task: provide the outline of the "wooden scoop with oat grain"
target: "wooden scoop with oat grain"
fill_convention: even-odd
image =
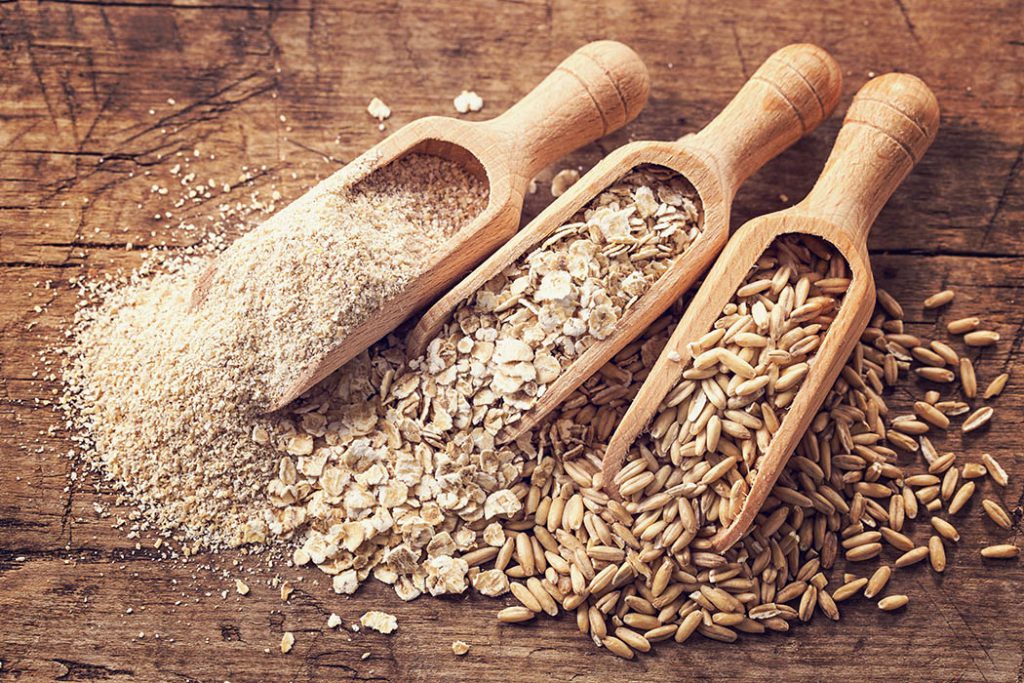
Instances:
[[[886,201],[931,144],[938,128],[939,112],[935,96],[922,81],[910,75],[890,74],[869,81],[854,97],[827,163],[812,191],[803,201],[787,210],[753,219],[736,232],[695,295],[663,351],[611,439],[604,456],[603,481],[608,492],[618,494],[617,476],[628,452],[659,410],[671,417],[670,392],[676,391],[684,372],[690,370],[692,400],[708,399],[690,411],[702,413],[694,420],[684,415],[679,435],[671,437],[673,444],[693,439],[705,412],[724,411],[716,426],[729,419],[738,431],[736,419],[758,418],[737,410],[771,391],[764,381],[781,383],[779,371],[772,375],[773,364],[799,360],[802,383],[780,387],[789,409],[780,418],[762,419],[765,440],[757,452],[730,455],[722,465],[738,467],[741,479],[730,483],[749,494],[737,501],[741,505],[711,540],[720,553],[738,541],[752,524],[857,343],[875,307],[875,289],[866,246],[868,232]],[[810,240],[844,262],[842,281],[821,286],[845,291],[839,304],[816,317],[785,312],[788,304],[774,304],[753,290],[766,287],[767,280],[744,285],[751,290],[738,294],[746,276],[765,266],[761,256],[780,238]],[[736,338],[742,333],[712,325],[728,310],[732,316],[740,296],[763,306],[761,323],[743,340],[730,341],[719,332]],[[799,326],[798,336],[810,327],[825,328],[824,336],[789,352],[780,338]],[[703,384],[704,368],[733,380]],[[750,346],[752,363],[727,348]],[[779,308],[780,320],[767,323],[764,318]],[[721,446],[714,446],[710,451],[717,460]],[[688,446],[704,450],[705,440]],[[809,281],[793,286],[805,292]],[[793,275],[780,267],[783,279]],[[790,326],[784,317],[792,314]]]
[[[530,93],[505,113],[489,121],[473,122],[438,116],[422,118],[406,125],[339,171],[352,186],[396,160],[413,153],[435,155],[455,162],[488,185],[487,208],[436,249],[430,261],[400,294],[389,299],[377,312],[351,330],[314,364],[301,370],[298,381],[284,390],[268,409],[279,409],[394,329],[412,313],[426,305],[511,237],[518,227],[524,197],[535,174],[569,152],[615,130],[635,118],[646,102],[649,85],[647,69],[633,50],[615,41],[594,41],[569,56]],[[215,261],[200,279],[193,292],[192,309],[217,304],[207,299],[219,265]]]
[[[611,334],[595,343],[567,366],[519,421],[505,427],[498,435],[499,441],[510,442],[534,426],[658,317],[703,274],[727,240],[733,196],[745,179],[828,117],[838,100],[841,88],[841,72],[832,57],[818,46],[795,44],[780,49],[765,61],[724,110],[703,130],[675,141],[649,141],[630,143],[609,154],[496,253],[428,310],[409,336],[409,358],[420,356],[457,307],[488,282],[541,244],[599,194],[638,167],[650,165],[666,168],[688,181],[699,195],[703,221],[700,234],[626,313]]]

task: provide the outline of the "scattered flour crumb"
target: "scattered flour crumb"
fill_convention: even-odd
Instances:
[[[295,642],[295,635],[289,631],[283,634],[280,644],[280,649],[283,654],[286,654],[290,652]]]
[[[483,107],[484,101],[479,95],[472,91],[463,90],[458,96],[454,98],[453,103],[455,109],[458,113],[463,114],[480,111]]]
[[[342,621],[341,617],[335,613],[331,613],[327,620],[327,626],[330,628],[336,628],[341,625]]]
[[[468,653],[470,649],[470,645],[462,640],[454,640],[451,646],[453,653],[457,656],[462,656]]]
[[[377,97],[373,97],[367,107],[367,112],[373,117],[382,122],[389,118],[392,114],[390,107]]]
[[[250,588],[246,583],[239,579],[235,579],[235,584],[236,592],[240,595],[245,596],[250,592]]]

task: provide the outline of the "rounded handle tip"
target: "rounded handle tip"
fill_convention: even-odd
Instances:
[[[832,113],[839,100],[842,88],[842,72],[837,62],[827,51],[816,45],[805,43],[787,45],[773,53],[753,76],[774,85],[792,107],[801,121],[805,133],[813,129]]]
[[[646,102],[649,88],[649,77],[646,67],[635,52],[624,44],[608,40],[601,40],[584,45],[567,57],[528,95],[498,118],[482,124],[498,131],[512,159],[521,168],[516,174],[527,181],[543,168],[576,148],[618,129],[636,117]]]
[[[897,142],[910,156],[916,164],[935,138],[939,126],[940,108],[936,97],[929,87],[918,77],[902,73],[890,73],[872,79],[857,92],[844,120],[844,124],[864,124],[877,129]]]
[[[924,154],[936,136],[940,115],[938,102],[928,86],[916,76],[893,73],[874,78],[862,87],[854,97],[822,174],[798,210],[803,215],[823,217],[857,244],[864,244],[872,225],[886,202]]]
[[[648,69],[637,53],[627,45],[613,40],[598,40],[581,47],[562,64],[561,68],[572,73],[581,81],[588,85],[588,89],[606,124],[606,133],[616,129],[635,118],[646,104],[650,85]]]

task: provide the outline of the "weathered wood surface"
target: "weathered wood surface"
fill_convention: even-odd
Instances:
[[[964,537],[941,578],[921,568],[896,577],[912,604],[903,614],[883,615],[869,602],[845,603],[840,623],[815,622],[781,637],[744,638],[737,646],[698,640],[628,664],[597,650],[579,636],[571,619],[500,628],[493,619],[498,602],[476,597],[401,603],[380,586],[369,586],[348,601],[330,593],[328,583],[310,571],[287,605],[265,583],[276,571],[263,569],[247,598],[234,595],[230,557],[213,558],[227,573],[204,569],[211,557],[185,564],[153,561],[152,538],[132,539],[95,514],[93,503],[116,505],[106,486],[89,479],[68,483],[67,440],[53,411],[38,402],[58,390],[37,359],[58,341],[77,300],[68,279],[134,265],[146,244],[189,244],[195,236],[154,222],[150,186],[170,183],[175,152],[203,151],[202,173],[231,180],[243,165],[258,169],[254,188],[291,197],[381,137],[363,108],[373,94],[393,106],[392,128],[424,114],[450,112],[452,97],[465,87],[483,94],[490,111],[510,105],[576,46],[604,36],[633,45],[652,69],[652,101],[634,125],[573,155],[569,162],[586,167],[627,139],[672,138],[705,125],[767,54],[789,41],[812,40],[833,52],[848,76],[841,111],[871,71],[905,70],[918,74],[936,91],[943,109],[943,126],[933,148],[883,212],[870,241],[878,283],[904,299],[917,333],[955,315],[982,314],[1004,337],[996,347],[977,354],[981,382],[1021,361],[1024,272],[1024,2],[904,0],[795,5],[780,0],[728,3],[376,2],[245,4],[239,0],[187,3],[97,1],[0,4],[0,552],[0,680],[218,681],[335,680],[841,680],[845,679],[1015,681],[1024,680],[1024,562],[983,562],[977,552],[986,539],[1020,538],[1020,515],[1013,532],[999,534],[974,502],[958,522]],[[780,207],[807,192],[830,148],[839,115],[754,177],[738,196],[734,222]],[[985,434],[944,442],[973,458],[990,449],[1011,471],[1011,486],[992,493],[1012,509],[1022,502],[1024,382],[1014,375]],[[400,631],[390,637],[329,631],[324,622],[332,610],[351,623],[370,607],[397,613]],[[923,315],[918,301],[941,285],[959,290],[949,311]],[[283,630],[295,631],[298,643],[288,657],[275,651]],[[448,648],[456,637],[474,644],[469,656],[455,659]],[[544,189],[529,199],[529,215],[551,199]],[[177,218],[205,216],[210,206],[185,208]],[[905,407],[911,395],[902,391],[891,402]]]

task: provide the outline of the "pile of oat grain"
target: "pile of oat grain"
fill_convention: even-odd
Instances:
[[[690,345],[691,358],[679,381],[668,393],[649,427],[650,442],[639,445],[656,457],[668,459],[683,472],[692,467],[700,473],[699,482],[704,488],[699,497],[703,519],[726,527],[738,516],[759,469],[759,463],[808,372],[814,356],[830,326],[850,281],[845,262],[819,241],[796,235],[780,237],[765,251],[707,334]],[[616,484],[623,497],[644,490],[656,477],[640,458],[616,475]]]
[[[832,620],[840,619],[839,604],[862,595],[887,612],[907,606],[909,597],[892,591],[897,575],[926,559],[935,573],[947,570],[946,548],[963,542],[954,524],[987,480],[992,496],[982,501],[983,513],[1008,534],[1021,509],[1008,512],[997,499],[1010,480],[996,458],[985,452],[978,460],[938,450],[932,441],[963,415],[962,432],[975,431],[993,416],[992,402],[1006,385],[1007,375],[999,375],[980,393],[968,351],[998,342],[998,333],[978,329],[982,321],[971,317],[949,323],[950,334],[964,335],[965,353],[942,341],[923,339],[904,331],[902,306],[880,289],[879,308],[747,535],[726,552],[715,552],[710,539],[739,511],[767,439],[775,431],[799,378],[795,366],[810,359],[845,286],[845,266],[826,244],[787,238],[760,262],[698,349],[693,363],[646,433],[636,441],[617,480],[623,500],[611,499],[603,488],[601,456],[609,437],[664,346],[673,315],[667,315],[590,380],[535,435],[531,459],[517,488],[522,505],[488,544],[465,554],[473,586],[488,596],[510,592],[518,604],[499,611],[498,618],[508,623],[526,622],[543,613],[575,612],[578,629],[598,646],[626,659],[650,650],[659,641],[685,642],[695,635],[731,643],[743,635],[787,630],[819,613]],[[883,396],[910,371],[933,386],[914,405],[914,414],[893,415]],[[1017,545],[1005,539],[990,546],[971,542],[988,559],[1013,559],[1020,554]],[[929,298],[926,308],[949,304],[952,291]],[[751,392],[743,386],[768,372],[769,381]],[[771,373],[773,363],[788,367]]]

